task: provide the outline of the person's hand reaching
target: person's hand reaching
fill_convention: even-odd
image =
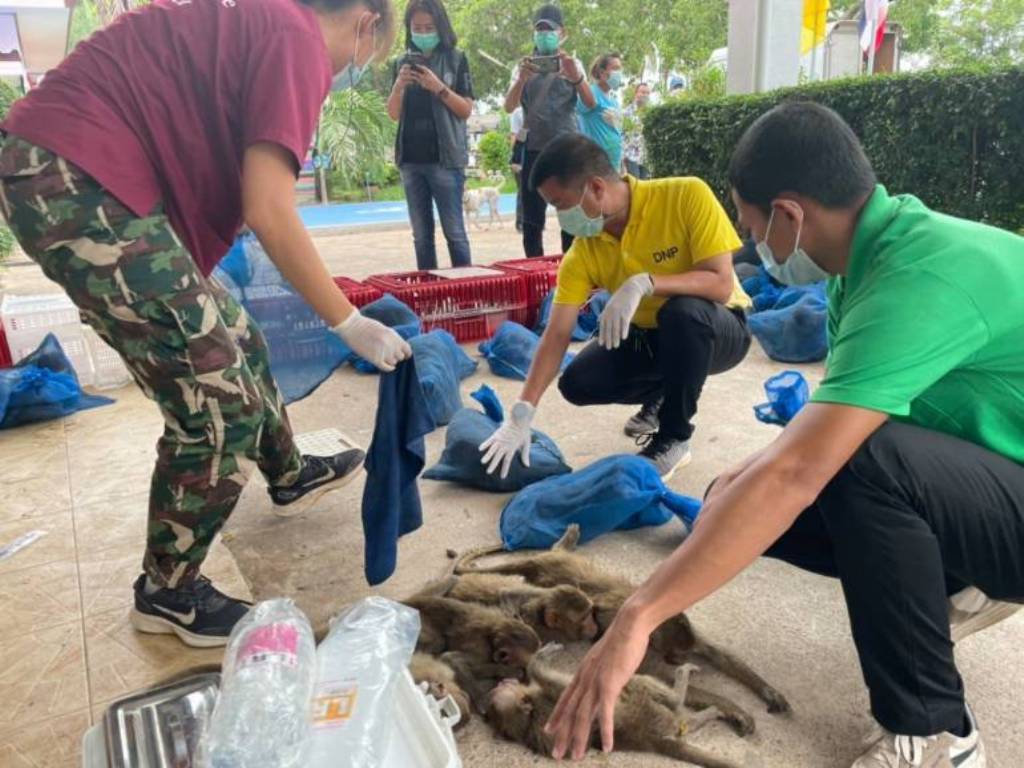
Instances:
[[[331,329],[348,347],[382,371],[388,372],[394,371],[398,363],[412,356],[412,350],[407,341],[391,328],[373,319],[363,316],[357,309],[346,320]]]
[[[517,453],[519,453],[524,466],[529,467],[530,463],[531,424],[535,411],[534,406],[524,401],[519,401],[512,407],[510,415],[494,433],[480,445],[479,450],[483,453],[481,463],[487,465],[487,472],[492,475],[500,466],[502,479],[506,478]]]

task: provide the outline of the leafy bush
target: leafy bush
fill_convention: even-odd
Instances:
[[[487,172],[500,172],[508,175],[510,152],[510,139],[508,134],[495,131],[490,131],[480,138],[478,149],[481,169]]]
[[[359,187],[368,181],[373,184],[383,184],[392,174],[390,169],[396,130],[396,124],[387,116],[386,101],[378,92],[368,89],[350,89],[332,94],[323,108],[319,134],[319,149],[331,157],[331,175],[346,187]]]
[[[1017,231],[1024,226],[1024,67],[995,70],[932,71],[910,75],[878,76],[826,82],[761,94],[708,99],[676,100],[648,111],[645,121],[645,135],[650,159],[657,175],[697,175],[707,180],[723,200],[728,200],[727,167],[732,151],[745,129],[759,116],[783,101],[810,100],[827,105],[844,117],[861,140],[881,182],[893,193],[912,193],[937,210],[968,219],[979,220]]]

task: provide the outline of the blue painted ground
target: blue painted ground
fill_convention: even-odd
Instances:
[[[395,223],[408,223],[408,213],[405,201],[392,202],[338,204],[322,206],[317,204],[299,207],[300,216],[308,229],[356,227],[362,226]],[[502,216],[515,216],[515,194],[502,195],[499,208]],[[486,210],[481,213],[480,222],[485,224],[487,220]]]

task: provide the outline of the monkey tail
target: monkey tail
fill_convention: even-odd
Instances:
[[[480,558],[505,552],[506,551],[502,545],[492,545],[485,547],[480,547],[468,550],[456,559],[451,570],[452,575],[460,575],[473,572],[485,572],[484,570],[470,565]]]

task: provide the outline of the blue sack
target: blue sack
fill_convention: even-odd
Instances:
[[[791,370],[787,370],[767,379],[764,384],[764,389],[770,401],[754,406],[755,417],[765,423],[785,426],[797,414],[810,398],[808,383],[801,373]]]
[[[446,425],[463,405],[460,390],[460,381],[476,372],[478,364],[465,353],[450,333],[441,329],[436,329],[428,333],[410,338],[416,368],[429,410],[436,426]]]
[[[525,381],[528,372],[540,340],[536,333],[513,321],[505,321],[498,329],[490,340],[482,342],[479,346],[479,350],[487,360],[492,372],[497,376]],[[571,362],[573,355],[566,353],[561,366],[562,371]]]
[[[503,509],[500,521],[500,534],[506,550],[527,548],[548,549],[560,539],[570,525],[579,524],[582,544],[612,530],[626,530],[646,526],[660,526],[677,515],[690,530],[700,510],[701,501],[672,492],[665,486],[652,462],[634,455],[617,455],[601,459],[572,474],[550,478],[532,485],[515,495]]]
[[[597,333],[599,317],[611,295],[606,291],[600,291],[593,294],[587,302],[580,308],[576,326],[571,337],[573,341],[587,341]],[[542,335],[549,322],[554,293],[553,291],[547,294],[540,307],[534,330],[538,335]]]
[[[421,334],[422,327],[420,319],[410,307],[390,294],[385,294],[383,297],[367,305],[360,310],[363,315],[394,329],[402,338],[409,340]],[[378,369],[370,362],[358,356],[353,354],[352,359],[353,366],[361,373],[379,373]]]
[[[531,431],[530,466],[526,467],[517,456],[512,463],[508,477],[502,479],[498,473],[488,475],[479,447],[498,427],[502,420],[502,410],[492,390],[485,385],[473,397],[484,403],[487,414],[471,408],[463,408],[456,413],[447,428],[445,447],[438,462],[421,476],[425,479],[454,482],[484,491],[502,493],[513,492],[552,476],[572,472],[556,444],[545,434],[536,430]]]
[[[73,367],[63,351],[57,338],[50,332],[37,349],[10,368],[0,370],[0,429],[62,417],[78,411],[110,404],[115,401],[106,397],[88,395],[83,392]]]
[[[796,363],[821,361],[827,356],[827,303],[822,282],[814,285],[788,288],[783,295],[788,303],[782,307],[753,313],[747,318],[750,329],[770,358],[778,361]]]

